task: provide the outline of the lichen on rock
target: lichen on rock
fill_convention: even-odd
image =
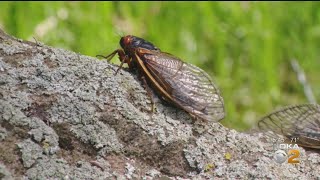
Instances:
[[[151,102],[145,90],[137,79],[135,74],[123,69],[114,77],[114,72],[118,67],[107,62],[65,50],[25,41],[20,41],[6,34],[0,30],[0,178],[51,179],[145,179],[167,178],[174,179],[204,179],[208,178],[231,179],[255,178],[262,179],[282,179],[291,178],[314,179],[320,177],[320,153],[301,150],[300,164],[277,164],[273,159],[273,152],[267,148],[270,144],[261,140],[262,134],[251,134],[240,133],[224,127],[220,123],[208,122],[204,124],[196,122],[185,112],[163,102],[155,97],[156,103],[156,112],[150,113]]]

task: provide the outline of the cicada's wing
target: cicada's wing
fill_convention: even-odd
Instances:
[[[196,116],[202,119],[210,121],[218,121],[224,118],[225,113],[224,110],[224,104],[223,99],[220,95],[219,91],[214,84],[207,73],[206,73],[201,69],[193,65],[183,62],[178,58],[166,53],[160,52],[153,52],[155,53],[144,54],[143,61],[145,65],[152,75],[156,80],[165,90],[171,97],[175,104],[179,105],[182,108],[191,114]]]
[[[297,140],[296,143],[302,146],[307,147],[313,148],[320,149],[320,106],[313,104],[305,104],[303,105],[298,105],[294,106],[286,107],[280,110],[274,112],[262,118],[258,123],[259,128],[264,131],[269,131],[269,133],[274,133],[277,135],[282,135],[288,139],[293,139]]]

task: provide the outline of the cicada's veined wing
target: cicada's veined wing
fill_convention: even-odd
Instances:
[[[290,140],[291,139],[295,139],[297,144],[302,146],[311,148],[320,149],[320,106],[315,104],[306,104],[300,105],[286,107],[280,110],[274,112],[264,117],[258,122],[258,126],[261,130],[266,131],[271,131],[278,135],[282,135]]]
[[[166,53],[151,51],[147,53],[140,54],[137,58],[141,58],[146,67],[153,77],[170,96],[172,102],[179,106],[191,114],[202,119],[210,121],[218,121],[224,118],[225,113],[224,110],[224,103],[219,91],[210,78],[208,74],[201,69],[193,65],[183,62],[178,58]]]

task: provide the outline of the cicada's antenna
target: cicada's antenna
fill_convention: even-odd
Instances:
[[[125,35],[124,31],[120,30],[118,31],[113,32],[115,33],[115,36],[116,34],[119,38],[119,39],[124,36],[125,36]]]

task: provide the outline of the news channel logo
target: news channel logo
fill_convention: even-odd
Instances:
[[[278,144],[274,146],[275,151],[276,150],[273,157],[275,161],[276,162],[280,164],[284,163],[285,162],[292,164],[295,164],[300,163],[299,156],[300,158],[300,153],[299,146],[296,144]]]

